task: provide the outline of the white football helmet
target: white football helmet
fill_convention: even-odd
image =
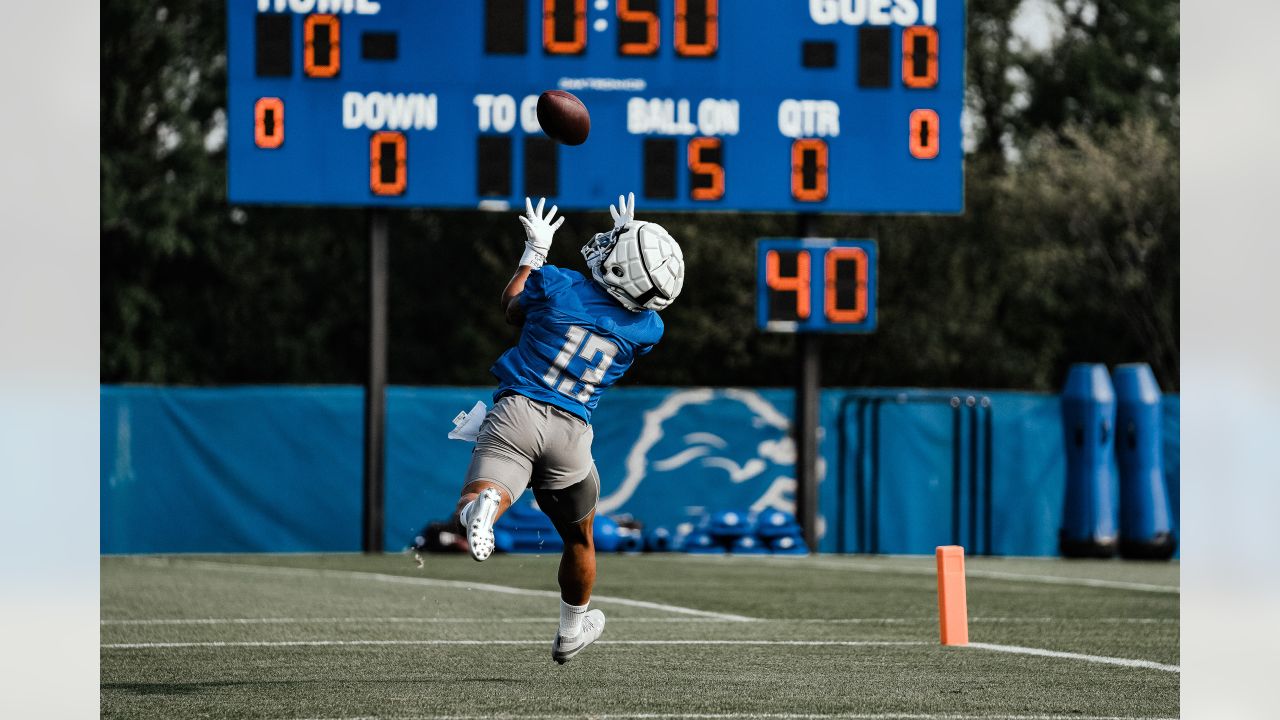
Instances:
[[[659,225],[649,222],[633,220],[610,232],[596,234],[581,250],[591,270],[593,279],[626,308],[638,312],[645,309],[663,310],[680,294],[683,285],[685,268],[681,249],[667,231]]]

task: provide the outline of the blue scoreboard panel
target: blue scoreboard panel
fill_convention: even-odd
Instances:
[[[963,211],[961,123],[964,81],[964,0],[228,0],[229,195],[232,202],[406,207],[503,208],[529,195],[553,197],[561,207],[599,209],[627,190],[635,190],[645,210],[797,211],[863,213]],[[570,91],[582,99],[593,116],[591,137],[581,147],[562,146],[543,135],[536,118],[536,98],[548,88]]]
[[[868,333],[876,330],[877,268],[877,245],[872,239],[766,238],[757,242],[757,327],[766,331],[797,333]]]

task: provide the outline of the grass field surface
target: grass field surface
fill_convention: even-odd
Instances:
[[[1178,565],[971,558],[967,561],[971,646],[943,647],[938,644],[936,585],[933,558],[826,556],[810,558],[703,557],[682,555],[602,556],[594,604],[609,620],[602,640],[562,667],[551,662],[550,644],[557,625],[556,556],[496,556],[481,565],[464,556],[425,556],[422,569],[405,555],[218,555],[102,558],[101,709],[106,718],[556,718],[560,717],[813,718],[836,717],[903,720],[1149,718],[1177,717],[1179,710]]]

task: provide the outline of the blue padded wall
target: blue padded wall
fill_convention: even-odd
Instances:
[[[104,553],[357,551],[360,547],[363,390],[346,386],[233,387],[213,389],[103,386],[101,393],[101,548]],[[1058,397],[1044,394],[932,390],[826,389],[821,396],[820,549],[827,552],[931,553],[935,545],[958,542],[978,554],[1055,555],[1062,514],[1065,470]],[[788,507],[794,499],[794,451],[788,435],[794,395],[789,390],[716,388],[615,388],[595,413],[595,453],[602,480],[602,508],[611,514],[630,513],[647,524],[673,527],[705,510]],[[403,548],[427,521],[447,517],[453,506],[473,446],[446,438],[454,414],[490,397],[490,388],[393,388],[387,399],[386,547]],[[1178,505],[1178,397],[1165,395],[1162,406],[1164,460],[1175,523]]]

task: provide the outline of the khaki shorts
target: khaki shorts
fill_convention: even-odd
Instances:
[[[565,410],[516,394],[500,397],[481,425],[466,478],[467,483],[483,480],[497,483],[507,490],[514,503],[527,487],[532,488],[541,509],[557,523],[576,523],[588,516],[594,509],[599,497],[599,479],[591,454],[593,431],[589,424]]]

